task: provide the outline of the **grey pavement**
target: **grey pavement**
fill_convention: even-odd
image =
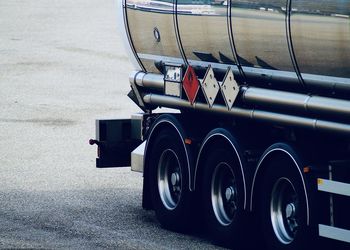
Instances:
[[[142,210],[141,204],[142,190],[142,175],[131,172],[130,168],[112,169],[95,169],[96,147],[88,146],[88,139],[93,137],[95,132],[95,118],[110,118],[127,117],[140,110],[125,96],[129,92],[128,75],[132,68],[119,37],[116,14],[117,0],[14,0],[0,2],[0,185],[0,248],[93,249],[99,248],[130,249],[209,249],[216,248],[209,241],[201,237],[174,233],[162,229],[156,220],[153,212]]]

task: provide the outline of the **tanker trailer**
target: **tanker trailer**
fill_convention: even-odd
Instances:
[[[329,244],[333,248],[349,249],[350,239],[350,87],[350,0],[237,0],[221,1],[199,0],[119,0],[119,20],[127,50],[136,70],[130,74],[130,97],[143,112],[132,115],[131,119],[96,120],[96,139],[89,142],[98,146],[97,168],[131,166],[132,170],[143,173],[143,209],[153,209],[162,227],[179,231],[202,227],[216,243],[239,249],[252,247],[251,242],[258,242],[262,249],[306,249],[321,244]],[[168,113],[168,108],[177,111]]]

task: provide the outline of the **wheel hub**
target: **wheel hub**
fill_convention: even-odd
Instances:
[[[289,203],[288,205],[287,203],[286,210],[286,215],[287,219],[290,219],[294,217],[295,216],[296,208],[294,204],[295,203]]]
[[[179,173],[175,172],[173,174],[172,172],[171,178],[171,182],[172,186],[177,186],[179,184],[180,178]]]
[[[234,200],[235,198],[235,191],[233,187],[232,186],[228,186],[230,187],[226,188],[225,197],[227,202],[230,202]]]
[[[181,190],[180,184],[181,186],[180,174],[177,172],[175,172],[171,174],[171,182],[172,188],[175,194],[178,195],[178,194]]]

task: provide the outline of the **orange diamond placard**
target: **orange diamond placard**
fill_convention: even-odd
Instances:
[[[199,81],[192,66],[188,66],[183,79],[183,87],[189,101],[190,101],[191,105],[193,105],[200,87]]]

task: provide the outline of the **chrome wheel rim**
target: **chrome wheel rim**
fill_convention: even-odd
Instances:
[[[299,220],[298,216],[299,210],[299,203],[297,194],[294,186],[290,180],[286,178],[280,178],[275,184],[272,190],[270,208],[270,212],[271,220],[274,232],[279,241],[284,244],[289,244],[294,241],[299,225]]]
[[[180,200],[182,189],[182,177],[179,159],[174,151],[170,149],[166,149],[162,154],[159,161],[158,168],[157,177],[158,189],[161,200],[164,206],[169,210],[174,210],[177,206]]]
[[[217,220],[221,225],[225,226],[229,225],[232,221],[235,213],[237,209],[237,191],[235,177],[233,172],[230,166],[226,163],[219,163],[214,170],[211,183],[211,197],[212,207]]]

